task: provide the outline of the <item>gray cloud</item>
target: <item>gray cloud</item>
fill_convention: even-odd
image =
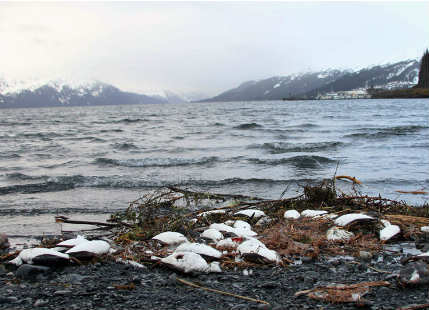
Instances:
[[[38,76],[45,77],[72,76],[76,78],[93,78],[115,84],[124,89],[145,92],[166,89],[181,91],[202,91],[211,95],[232,87],[246,80],[327,68],[348,68],[418,57],[428,45],[429,29],[429,2],[387,2],[369,3],[361,2],[296,2],[189,2],[78,3],[0,3],[0,27],[3,39],[0,74],[13,77]]]

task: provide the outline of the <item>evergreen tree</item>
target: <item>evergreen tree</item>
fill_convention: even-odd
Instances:
[[[429,53],[427,48],[423,56],[422,57],[421,62],[419,75],[419,79],[418,83],[416,87],[419,88],[429,88]]]

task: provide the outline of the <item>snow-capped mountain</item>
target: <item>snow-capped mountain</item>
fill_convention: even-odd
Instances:
[[[396,63],[369,67],[353,72],[349,72],[330,83],[301,95],[311,98],[316,96],[319,94],[324,94],[328,92],[348,91],[350,90],[374,88],[387,90],[409,88],[417,84],[420,65],[420,62],[416,60],[407,60]]]
[[[329,70],[275,77],[261,80],[245,82],[236,88],[226,91],[215,97],[203,100],[201,102],[228,101],[274,100],[292,98],[314,98],[319,95],[334,91],[345,91],[372,87],[390,89],[411,87],[417,83],[419,68],[419,61],[415,60],[409,60],[396,63],[378,66],[374,66],[356,71],[350,70]]]
[[[27,107],[75,106],[100,105],[134,104],[155,103],[164,103],[165,101],[145,95],[122,91],[111,85],[97,81],[81,83],[74,83],[61,80],[49,81],[46,82],[42,81],[7,81],[4,79],[0,79],[0,108]]]

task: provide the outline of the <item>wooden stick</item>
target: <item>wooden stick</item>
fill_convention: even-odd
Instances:
[[[412,194],[417,195],[422,194],[426,194],[429,192],[423,191],[410,191],[396,190],[396,192],[406,194]]]
[[[255,200],[261,200],[261,198],[242,195],[222,194],[199,192],[191,191],[172,186],[167,186],[168,189],[174,192],[183,193],[181,194],[188,195],[197,196],[199,197],[213,199],[236,199]]]
[[[67,217],[63,216],[56,216],[55,218],[55,222],[59,223],[76,224],[94,225],[99,226],[112,227],[116,227],[121,225],[129,227],[131,227],[133,226],[127,223],[121,222],[120,222],[116,224],[110,223],[99,222],[95,221],[87,221],[73,220],[69,220]]]
[[[183,284],[187,285],[191,287],[198,288],[208,291],[220,294],[234,297],[245,300],[269,305],[269,303],[265,301],[252,298],[235,294],[228,292],[223,291],[205,287],[186,280],[180,278],[176,278],[177,281]]]
[[[374,267],[368,266],[367,266],[368,268],[380,273],[391,274],[393,273],[388,271],[378,269]]]
[[[358,184],[362,184],[363,183],[354,177],[349,176],[345,175],[341,175],[339,176],[335,176],[335,179],[347,179],[353,182],[354,183]]]

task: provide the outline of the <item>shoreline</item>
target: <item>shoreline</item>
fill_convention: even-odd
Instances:
[[[305,186],[303,195],[277,200],[267,200],[249,196],[195,192],[172,187],[153,193],[133,202],[125,213],[115,214],[106,225],[116,226],[98,235],[88,236],[88,240],[108,238],[113,248],[112,254],[95,255],[90,261],[72,262],[60,268],[26,265],[16,268],[7,263],[15,254],[0,257],[0,310],[15,307],[26,309],[37,307],[41,309],[88,309],[97,308],[112,309],[120,305],[127,308],[189,309],[353,309],[359,305],[377,309],[396,309],[426,302],[429,267],[425,258],[416,256],[429,249],[429,233],[419,232],[419,239],[405,237],[416,230],[408,224],[424,225],[428,220],[428,207],[416,209],[399,202],[379,197],[357,196],[337,196],[334,183],[323,183],[318,186]],[[176,247],[158,245],[152,237],[160,231],[182,231],[193,242],[200,242],[199,233],[211,223],[226,221],[232,217],[243,226],[246,221],[257,233],[260,244],[283,255],[281,261],[269,261],[263,255],[255,260],[255,255],[238,257],[238,252],[224,251],[219,261],[222,267],[221,273],[179,272],[155,256],[164,257]],[[319,300],[309,296],[312,290],[328,287],[333,284],[354,286],[368,283],[376,287],[366,287],[356,295],[360,298],[344,301],[340,295],[328,295]],[[336,216],[335,225],[343,225],[356,236],[349,240],[345,239],[328,241],[323,236],[334,220],[329,217],[317,216],[303,217],[308,208],[317,205],[319,211],[326,209]],[[384,243],[375,238],[381,217],[401,226],[400,239]],[[374,216],[379,213],[378,221],[357,221],[353,225],[343,224],[338,219],[358,211]],[[255,224],[260,219],[245,212],[250,205],[272,219],[261,226]],[[212,200],[217,202],[217,208],[190,212],[188,203],[200,205]],[[286,213],[293,208],[301,212],[302,218],[286,218]],[[42,246],[54,247],[59,241],[43,239]],[[67,223],[78,222],[57,216],[57,221]],[[186,209],[182,204],[172,205],[182,199],[187,200]],[[134,222],[143,214],[147,222]],[[230,227],[234,235],[241,232]],[[380,215],[380,206],[386,209]]]

